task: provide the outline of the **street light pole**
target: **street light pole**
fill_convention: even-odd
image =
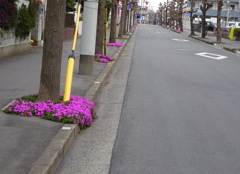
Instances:
[[[227,17],[227,23],[228,25],[229,15],[229,1],[227,1],[227,12],[228,10]]]

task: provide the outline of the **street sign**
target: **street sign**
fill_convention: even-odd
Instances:
[[[133,4],[130,4],[126,7],[129,9],[131,9],[133,6]]]
[[[137,15],[137,19],[140,19],[141,18],[140,14],[135,14]]]

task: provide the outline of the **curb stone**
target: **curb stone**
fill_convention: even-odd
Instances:
[[[240,50],[239,48],[233,48],[223,47],[223,49],[228,51],[239,55],[240,53],[239,49]]]
[[[29,174],[52,174],[56,173],[57,170],[67,152],[76,138],[79,132],[79,126],[76,124],[64,124],[63,127],[67,127],[71,130],[66,130],[60,129],[42,154],[34,164],[29,172]],[[100,83],[93,83],[93,84],[86,93],[84,97],[85,97],[95,102],[97,96],[101,90],[101,89],[106,83],[106,81],[108,77],[112,71],[121,53],[128,41],[131,37],[131,35],[128,35],[128,37],[123,43],[124,47],[119,47],[117,51],[113,56],[116,60],[108,63],[95,81]],[[134,28],[132,32],[134,32],[136,28]]]
[[[188,36],[190,37],[197,40],[204,42],[211,45],[214,45],[214,43],[209,41],[198,38],[190,35]]]
[[[212,42],[205,40],[192,36],[189,35],[189,37],[190,37],[197,40],[201,41],[214,46],[221,48],[227,51],[231,52],[235,54],[238,54],[239,56],[240,52],[239,50],[238,52],[238,48],[233,48],[223,47],[219,47],[217,43]]]

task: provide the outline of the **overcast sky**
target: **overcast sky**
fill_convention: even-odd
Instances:
[[[141,2],[148,1],[148,3],[149,1],[148,8],[150,3],[150,9],[154,9],[156,12],[157,8],[158,10],[159,4],[161,1],[162,3],[166,1],[167,0],[139,0],[139,5],[141,5]],[[146,3],[144,3],[144,6],[146,6]]]

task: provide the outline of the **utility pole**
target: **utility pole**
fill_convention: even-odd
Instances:
[[[93,71],[94,60],[96,41],[96,36],[97,20],[98,6],[98,2],[96,1],[85,1],[84,3],[83,22],[81,45],[80,49],[81,53],[80,52],[79,70],[79,74],[84,75],[92,75]]]

